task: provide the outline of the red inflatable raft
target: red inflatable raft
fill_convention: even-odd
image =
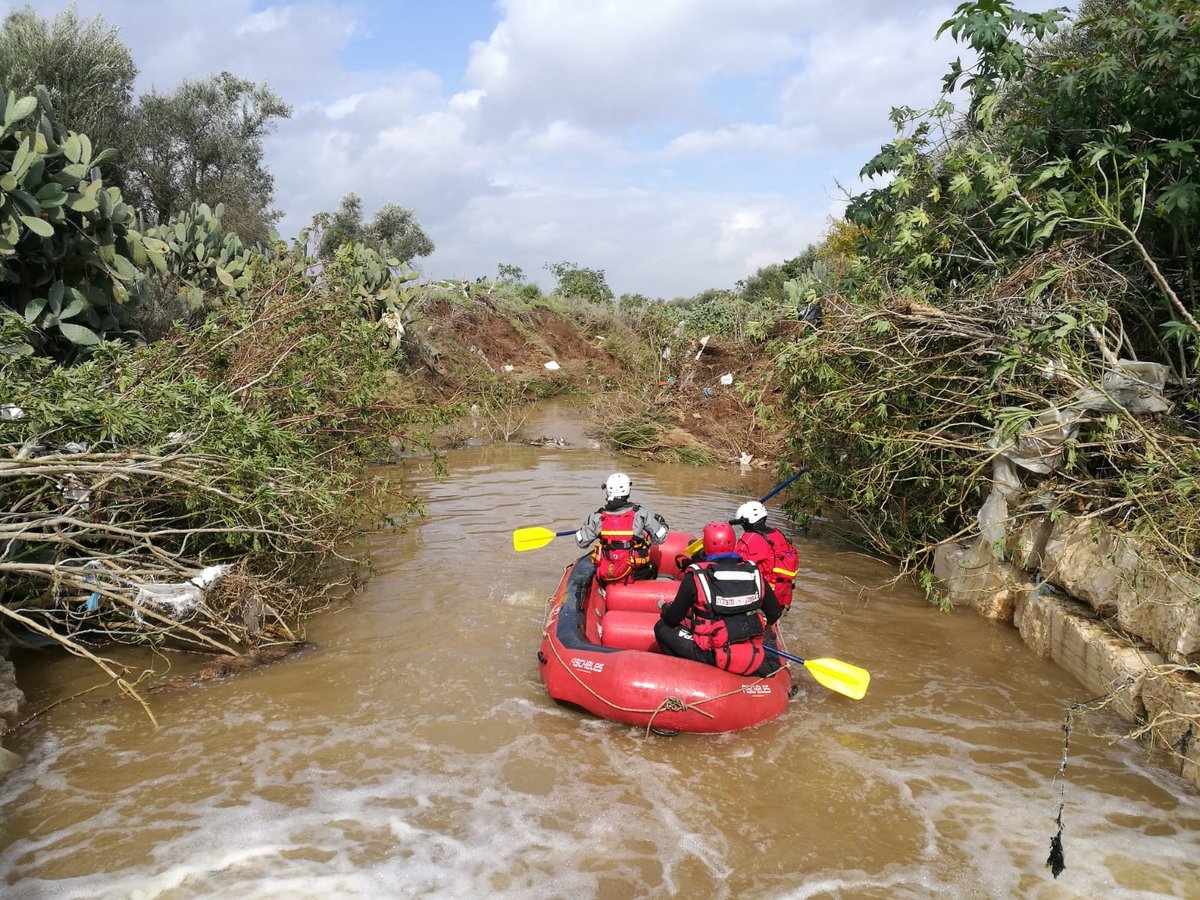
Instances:
[[[569,566],[549,602],[538,660],[543,681],[551,698],[608,719],[670,732],[720,733],[751,727],[781,714],[794,690],[791,674],[786,664],[767,678],[737,676],[712,666],[659,653],[652,630],[659,615],[658,600],[673,601],[682,574],[673,560],[693,539],[684,533],[671,533],[663,545],[652,547],[651,556],[659,571],[658,579],[600,587],[593,581],[584,597],[568,597]]]

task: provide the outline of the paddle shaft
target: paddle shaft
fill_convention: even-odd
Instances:
[[[785,488],[807,471],[806,467],[801,467],[799,470],[783,482],[778,485],[759,500],[760,503],[763,503]],[[703,542],[701,538],[697,538],[685,548],[684,555],[693,556],[698,553],[703,549]]]
[[[773,489],[764,496],[759,499],[759,503],[764,503],[769,499],[792,483],[807,471],[807,467],[802,467],[791,476]]]
[[[808,663],[805,659],[795,656],[765,643],[764,642],[763,649],[773,653],[784,658],[802,665]]]

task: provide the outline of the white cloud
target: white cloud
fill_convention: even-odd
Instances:
[[[775,156],[798,156],[806,154],[814,148],[819,135],[816,126],[788,127],[772,124],[740,124],[711,130],[686,132],[671,140],[665,148],[664,155],[669,158],[678,158],[702,156],[732,152],[741,155],[765,154]]]
[[[352,191],[363,197],[366,214],[387,201],[413,208],[422,224],[453,214],[473,193],[492,191],[482,170],[495,151],[471,138],[471,111],[457,109],[428,95],[429,74],[416,72],[383,89],[299,108],[291,121],[281,123],[277,133],[267,140],[267,155],[275,178],[277,203],[285,213],[279,229],[287,235],[307,225],[315,212],[335,209],[343,195]]]
[[[461,112],[474,111],[478,109],[481,102],[486,95],[486,92],[479,90],[471,90],[455,94],[450,98],[449,105],[451,109]]]
[[[410,51],[422,38],[395,5],[381,0],[297,0],[264,6],[251,0],[157,0],[78,0],[82,17],[100,12],[119,29],[142,72],[138,87],[170,91],[180,79],[225,70],[269,84],[295,107],[295,116],[266,141],[285,236],[293,234],[351,190],[363,196],[367,214],[389,200],[412,208],[439,248],[421,267],[428,275],[478,277],[505,261],[535,275],[545,263],[566,260],[605,269],[613,289],[668,297],[731,285],[761,266],[793,256],[821,233],[829,210],[840,208],[835,179],[856,186],[855,174],[874,148],[892,134],[885,115],[891,105],[931,103],[954,46],[932,40],[938,24],[951,14],[954,0],[643,0],[497,0],[494,21],[478,21],[479,39],[414,61]],[[55,15],[68,0],[42,0],[35,5],[42,15]],[[374,68],[355,65],[364,46],[374,47]],[[458,9],[447,3],[445,16],[478,15],[482,6]],[[19,4],[0,0],[0,13]]]
[[[268,34],[282,30],[288,25],[292,12],[290,7],[271,7],[248,16],[238,25],[234,32],[236,38],[254,34]]]
[[[542,270],[545,263],[567,260],[604,270],[614,292],[669,297],[692,294],[709,287],[727,287],[764,265],[794,256],[820,234],[824,216],[808,217],[782,196],[689,192],[659,192],[626,188],[603,189],[584,184],[562,183],[538,186],[527,185],[490,196],[472,197],[456,216],[441,225],[438,251],[420,266],[426,277],[472,277],[493,274],[498,263],[517,264],[548,287],[551,281]]]
[[[442,109],[445,104],[440,95],[440,81],[431,73],[418,70],[386,77],[374,79],[371,86],[362,90],[354,90],[360,84],[365,84],[367,79],[347,79],[342,85],[348,92],[326,102],[317,101],[305,105],[302,109],[318,111],[329,121],[343,123],[357,130],[383,129],[393,122],[413,115]]]
[[[494,127],[523,126],[565,117],[592,126],[623,128],[681,114],[692,114],[704,106],[696,93],[713,75],[762,73],[797,54],[798,48],[792,34],[810,4],[784,0],[743,0],[734,6],[722,0],[611,0],[602,4],[546,0],[506,0],[500,4],[505,17],[487,40],[472,45],[466,80],[487,92],[486,110]]]
[[[575,125],[565,120],[555,120],[542,129],[526,135],[515,136],[530,156],[556,158],[561,161],[568,159],[585,165],[596,159],[603,159],[610,163],[628,161],[630,154],[623,149],[622,143],[607,134]],[[512,147],[515,153],[518,147]]]
[[[337,56],[344,42],[360,31],[358,7],[336,0],[305,0],[258,10],[253,0],[154,0],[76,0],[81,19],[100,14],[106,21],[119,27],[121,40],[129,47],[140,72],[136,90],[170,91],[181,79],[202,77],[224,70],[255,81],[267,81],[291,103],[303,102],[308,96],[338,84],[345,73]],[[51,17],[67,6],[66,0],[42,0],[34,5],[39,14]],[[19,2],[0,3],[0,9],[19,7]]]
[[[336,121],[344,118],[356,112],[359,106],[366,97],[366,93],[358,93],[343,97],[323,107],[325,115],[330,119]]]
[[[817,125],[825,141],[850,146],[887,132],[887,116],[892,107],[908,105],[918,109],[933,106],[941,92],[941,79],[960,50],[947,37],[935,42],[936,30],[952,11],[949,5],[939,5],[915,17],[903,18],[888,16],[861,23],[857,28],[844,32],[825,31],[813,36],[805,49],[805,66],[785,83],[780,96],[784,121]]]

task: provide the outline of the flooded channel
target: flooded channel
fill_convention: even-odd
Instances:
[[[615,468],[631,472],[636,500],[688,532],[773,487],[769,474],[632,463],[590,446],[564,409],[548,408],[528,433],[568,438],[575,448],[496,445],[450,451],[444,479],[420,461],[389,473],[426,498],[427,519],[371,538],[378,573],[352,605],[308,624],[314,648],[277,665],[185,692],[150,697],[161,727],[154,731],[134,703],[88,697],[56,707],[21,731],[10,744],[27,762],[0,780],[0,865],[6,897],[438,897],[589,898],[1200,897],[1200,796],[1137,745],[1087,733],[1110,725],[1096,717],[1072,733],[1064,818],[1066,870],[1056,881],[1045,866],[1057,808],[1064,708],[1087,697],[1072,678],[1030,654],[1011,627],[990,625],[968,611],[939,615],[883,561],[813,540],[797,539],[802,564],[793,611],[782,624],[791,651],[843,659],[871,670],[871,692],[857,704],[798,674],[801,690],[783,716],[749,732],[666,738],[555,706],[542,689],[535,657],[547,598],[575,549],[569,537],[517,555],[510,536],[520,526],[571,529],[602,501],[600,482]],[[87,662],[46,657],[22,670],[31,710],[101,680]]]

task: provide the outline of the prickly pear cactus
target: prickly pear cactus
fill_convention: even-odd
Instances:
[[[19,97],[10,92],[5,95],[0,143],[0,304],[22,316],[33,328],[30,339],[34,350],[70,362],[103,340],[121,335],[128,321],[133,285],[141,275],[134,261],[146,252],[145,238],[134,228],[134,211],[124,202],[119,189],[104,186],[97,168],[113,151],[94,152],[87,135],[66,130],[58,120],[44,88],[38,87],[36,96]]]
[[[417,295],[413,283],[419,276],[396,258],[383,258],[376,250],[356,242],[351,242],[338,247],[332,259],[325,260],[323,276],[330,285],[349,291],[359,298],[364,318],[384,328],[389,334],[389,345],[394,350],[400,349],[412,317],[413,302]]]
[[[174,286],[176,294],[185,306],[193,310],[215,303],[224,291],[243,291],[249,284],[246,268],[255,251],[245,247],[237,234],[226,229],[223,223],[224,205],[218,204],[214,210],[204,203],[193,203],[187,211],[179,215],[174,222],[148,229],[145,256],[145,261]],[[144,262],[141,258],[135,257],[136,262]]]

